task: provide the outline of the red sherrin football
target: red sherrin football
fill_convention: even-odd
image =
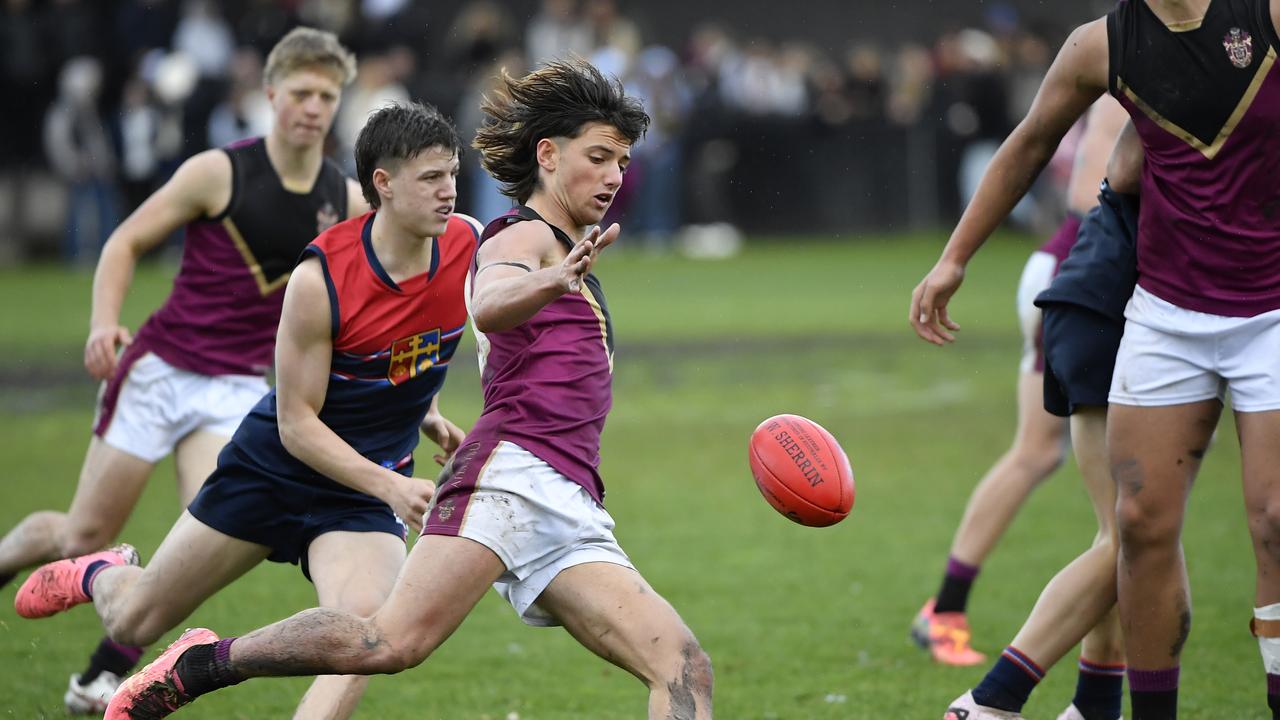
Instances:
[[[847,456],[832,435],[818,424],[801,416],[785,414],[766,419],[752,433],[749,444],[749,464],[759,490],[774,509],[795,522],[808,526],[820,527],[835,524],[848,515],[854,502],[855,493],[853,474]]]

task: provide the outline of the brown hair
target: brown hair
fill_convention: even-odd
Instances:
[[[263,75],[265,84],[270,85],[301,68],[316,67],[327,68],[335,72],[342,86],[347,84],[356,76],[356,62],[354,54],[342,45],[333,33],[306,27],[297,27],[285,35],[272,49],[267,58]]]
[[[538,185],[537,143],[543,138],[575,138],[587,123],[597,122],[612,126],[632,144],[646,132],[650,120],[638,99],[626,95],[617,78],[607,78],[586,60],[575,58],[568,61],[555,61],[517,80],[502,70],[499,90],[491,97],[486,95],[481,106],[487,120],[476,133],[473,145],[480,152],[482,167],[502,183],[502,193],[522,203],[526,202]]]

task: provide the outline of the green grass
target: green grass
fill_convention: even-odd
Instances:
[[[619,336],[613,411],[604,437],[603,470],[620,541],[652,584],[675,604],[714,659],[718,716],[733,719],[937,718],[950,700],[977,681],[986,668],[961,670],[932,666],[906,639],[907,624],[925,597],[934,592],[967,492],[1010,441],[1014,420],[1014,385],[1019,345],[1012,301],[1022,262],[1034,244],[1023,237],[998,237],[980,254],[952,308],[965,329],[958,344],[942,350],[915,340],[905,320],[909,291],[933,262],[942,238],[923,236],[848,241],[793,239],[759,243],[729,262],[699,262],[614,251],[599,267]],[[375,678],[357,718],[558,720],[642,717],[644,690],[633,678],[586,653],[561,631],[525,628],[491,595],[426,665],[398,676]],[[67,506],[92,416],[93,388],[77,370],[87,315],[89,276],[39,267],[0,273],[1,331],[10,381],[0,384],[1,529],[37,508]],[[1195,600],[1195,626],[1184,656],[1182,718],[1266,718],[1258,648],[1245,629],[1253,597],[1253,565],[1241,508],[1238,451],[1226,422],[1192,496],[1185,541]],[[994,652],[1011,639],[1049,576],[1087,545],[1094,531],[1091,510],[1070,463],[1036,493],[985,567],[971,601],[971,618],[979,648]],[[822,531],[793,525],[775,514],[757,494],[746,467],[745,438],[762,418],[782,411],[809,415],[833,431],[849,453],[858,479],[858,504],[846,522]],[[99,633],[94,612],[84,609],[35,623],[0,611],[0,718],[59,718],[66,675],[78,670]],[[239,634],[314,603],[312,590],[294,567],[264,565],[198,610],[189,622]],[[254,681],[201,700],[185,718],[288,718],[306,680]],[[149,556],[176,515],[171,466],[160,470],[124,535]],[[480,411],[475,362],[456,362],[441,402],[447,414],[466,424]],[[1030,718],[1054,717],[1069,701],[1076,678],[1071,655],[1034,695],[1026,711]],[[152,266],[140,271],[125,314],[134,327],[166,294],[172,268]],[[0,604],[12,601],[13,586],[0,591]]]

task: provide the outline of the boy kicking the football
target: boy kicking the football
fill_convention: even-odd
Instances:
[[[155,662],[125,682],[108,709],[107,718],[159,718],[202,694],[257,676],[395,673],[423,662],[459,625],[492,584],[530,625],[562,625],[584,646],[637,676],[649,687],[649,718],[711,718],[712,672],[708,657],[673,608],[647,584],[615,541],[598,470],[600,433],[611,402],[612,326],[600,285],[590,271],[600,252],[619,235],[616,225],[602,232],[597,227],[620,187],[633,144],[647,128],[648,118],[638,103],[588,63],[554,63],[518,80],[504,75],[504,91],[483,106],[490,119],[475,137],[485,167],[521,205],[487,226],[472,269],[471,313],[479,342],[486,406],[443,475],[423,530],[387,602],[370,618],[336,608],[315,608],[242,637],[220,640],[209,630],[190,630]]]

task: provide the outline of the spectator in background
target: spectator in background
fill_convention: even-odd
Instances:
[[[854,118],[861,120],[879,120],[885,117],[885,111],[887,91],[882,58],[879,49],[873,45],[865,43],[856,43],[846,53],[847,91],[852,104]]]
[[[63,254],[67,261],[88,265],[95,262],[100,249],[115,226],[118,218],[115,182],[116,163],[108,132],[97,107],[102,85],[102,66],[96,58],[77,57],[65,64],[60,74],[58,97],[50,108],[44,124],[44,148],[51,166],[68,187],[68,209]]]
[[[370,114],[379,108],[392,103],[405,104],[409,99],[409,93],[403,82],[413,73],[414,57],[406,47],[398,46],[368,53],[361,56],[355,82],[346,90],[335,121],[334,130],[339,149],[335,159],[349,175],[355,176],[354,153],[355,143]]]
[[[197,81],[184,106],[184,157],[193,155],[207,148],[208,123],[211,112],[228,94],[230,66],[235,49],[235,40],[230,26],[222,16],[217,5],[209,0],[185,0],[181,17],[175,30],[171,45],[173,51],[189,58],[197,71]]]
[[[485,119],[482,109],[482,101],[485,96],[491,96],[502,88],[502,71],[513,74],[526,66],[525,56],[517,50],[511,49],[501,55],[486,68],[476,74],[459,104],[457,125],[460,136],[467,139],[473,138]],[[501,192],[501,184],[481,167],[479,152],[462,152],[461,158],[460,186],[465,184],[466,192],[459,192],[459,203],[466,207],[468,213],[486,224],[513,208],[513,201]]]
[[[207,147],[221,147],[237,140],[253,136],[265,136],[270,130],[274,114],[262,86],[262,61],[256,50],[248,47],[237,50],[231,63],[231,83],[227,97],[213,109],[209,121],[207,139]]]
[[[525,53],[532,67],[539,67],[554,59],[563,59],[575,54],[586,57],[593,48],[592,32],[577,11],[575,0],[542,0],[539,10],[527,27],[525,39]]]
[[[629,172],[639,176],[631,179],[636,187],[627,219],[628,231],[640,239],[647,249],[658,251],[665,250],[682,222],[683,178],[683,151],[681,139],[692,105],[692,97],[681,76],[678,58],[670,48],[655,45],[644,49],[638,56],[626,84],[628,94],[640,99],[652,119],[644,141],[635,147]]]

